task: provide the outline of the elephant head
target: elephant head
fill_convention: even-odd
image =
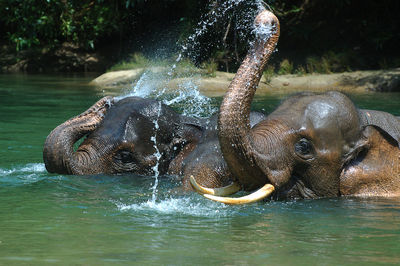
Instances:
[[[262,187],[263,197],[275,190],[274,195],[278,198],[307,198],[330,197],[344,195],[400,195],[400,154],[399,150],[400,132],[400,123],[397,118],[387,113],[357,109],[348,97],[338,92],[329,92],[324,94],[302,93],[291,97],[285,101],[272,113],[267,118],[251,128],[249,122],[250,106],[264,67],[277,42],[279,34],[279,21],[272,13],[265,11],[256,17],[256,32],[261,32],[241,65],[226,94],[221,105],[219,117],[219,139],[223,155],[230,170],[243,189],[250,191]],[[238,200],[210,197],[210,198],[227,203],[243,203],[243,198]],[[377,163],[384,161],[388,163]]]
[[[196,124],[197,120],[181,116],[160,102],[155,100],[132,97],[126,98],[114,103],[112,97],[105,97],[79,116],[70,119],[57,127],[50,133],[45,142],[43,155],[46,168],[50,172],[81,175],[86,174],[96,174],[101,173],[112,174],[129,172],[146,175],[157,171],[162,174],[167,171],[171,162],[182,149],[186,145],[194,141],[196,134],[192,131],[197,131],[196,126],[190,126]],[[74,144],[82,137],[86,137],[75,151]]]

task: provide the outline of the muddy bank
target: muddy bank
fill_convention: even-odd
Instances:
[[[335,90],[347,92],[357,92],[374,91],[391,92],[400,91],[400,68],[390,70],[360,71],[339,73],[327,74],[314,74],[301,76],[293,75],[283,75],[271,77],[268,81],[263,77],[256,94],[280,93],[302,91],[320,91]],[[135,69],[132,70],[109,72],[102,75],[92,81],[92,84],[111,94],[118,93],[121,89],[125,89],[133,87],[146,69]],[[205,95],[210,96],[220,96],[224,94],[234,76],[233,73],[217,72],[215,77],[202,77],[195,80],[196,84],[201,92]],[[176,89],[178,85],[193,78],[175,78],[161,85],[170,89]],[[164,70],[160,68],[152,68],[151,71],[156,73]]]

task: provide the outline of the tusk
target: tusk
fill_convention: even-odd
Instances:
[[[227,186],[218,188],[207,188],[202,186],[197,183],[193,175],[191,175],[190,178],[190,182],[192,186],[198,193],[202,194],[206,194],[218,196],[224,196],[233,194],[239,191],[241,188],[239,184],[235,182]]]
[[[235,205],[239,204],[243,204],[256,202],[261,200],[270,195],[274,190],[274,186],[270,184],[267,184],[263,186],[263,187],[256,191],[246,196],[241,197],[239,198],[221,197],[212,195],[204,194],[202,195],[205,197],[211,200],[227,204]]]

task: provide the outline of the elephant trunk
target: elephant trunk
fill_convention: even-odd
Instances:
[[[254,140],[250,134],[250,106],[263,71],[270,56],[274,50],[278,40],[280,31],[279,22],[275,15],[268,11],[264,10],[259,14],[255,20],[255,26],[256,40],[242,63],[229,87],[221,105],[218,124],[219,128],[219,138],[223,155],[230,169],[246,190],[251,190],[262,185],[266,178],[265,174],[256,163],[257,159],[253,148],[254,144]]]
[[[88,174],[93,167],[94,162],[96,158],[92,157],[100,157],[97,152],[84,149],[80,149],[76,153],[74,150],[74,144],[80,139],[90,132],[94,131],[101,122],[107,110],[110,106],[112,102],[112,97],[104,97],[83,113],[68,120],[54,129],[47,137],[44,145],[43,154],[44,161],[47,171],[51,173],[70,174]]]

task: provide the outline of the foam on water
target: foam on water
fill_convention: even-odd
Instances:
[[[232,215],[233,210],[225,205],[216,203],[203,199],[199,200],[192,197],[175,198],[171,197],[172,198],[165,199],[158,202],[154,202],[150,200],[142,203],[134,204],[127,204],[116,202],[115,203],[118,209],[123,212],[155,212],[161,214],[175,214],[173,215],[180,214],[204,217],[224,217]]]
[[[0,168],[0,175],[5,176],[17,174],[21,174],[32,173],[32,174],[45,173],[46,171],[46,169],[44,163],[30,163],[25,165],[17,167],[16,167],[9,169]]]
[[[20,184],[33,183],[37,181],[42,180],[47,174],[47,172],[44,163],[30,163],[28,164],[11,168],[10,169],[0,168],[0,183],[13,185]]]

